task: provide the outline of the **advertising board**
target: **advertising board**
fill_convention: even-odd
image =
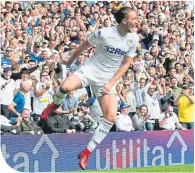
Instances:
[[[94,170],[128,168],[173,165],[186,164],[190,164],[194,163],[194,134],[193,130],[186,130],[182,131],[169,131],[137,132],[115,132],[109,133],[105,139],[94,151],[90,157],[87,167],[88,170]],[[61,134],[39,135],[10,135],[1,137],[1,150],[4,158],[9,166],[18,171],[25,172],[56,172],[80,170],[77,157],[78,153],[84,149],[93,134],[83,133],[81,134]]]

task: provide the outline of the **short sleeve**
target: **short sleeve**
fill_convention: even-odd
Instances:
[[[103,31],[102,30],[98,30],[93,32],[88,36],[88,38],[87,39],[89,43],[93,46],[95,46],[99,44],[104,42]]]
[[[134,37],[132,46],[130,47],[126,54],[126,56],[133,57],[137,56],[136,55],[136,49],[139,43],[139,38],[137,34],[136,34],[132,37]]]
[[[20,102],[21,98],[19,94],[17,93],[14,98],[13,101],[15,105],[18,105]]]

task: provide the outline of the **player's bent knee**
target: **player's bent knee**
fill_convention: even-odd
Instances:
[[[69,92],[79,88],[81,88],[82,84],[81,86],[81,81],[80,80],[76,75],[72,74],[72,75],[68,77],[65,81],[62,82],[61,87],[61,88],[67,92]]]
[[[61,86],[59,88],[60,93],[66,94],[70,91],[68,91]],[[58,92],[57,93],[58,95]]]
[[[62,86],[60,86],[60,91],[65,94],[67,94],[67,93],[72,91],[73,89],[71,87],[64,85]]]
[[[67,82],[63,83],[60,87],[60,90],[64,90],[62,92],[67,94],[67,93],[72,91],[75,90],[75,87],[71,85]]]

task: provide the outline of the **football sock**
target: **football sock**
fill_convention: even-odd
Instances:
[[[61,104],[65,97],[65,95],[68,93],[60,86],[57,90],[55,95],[54,98],[54,103],[58,105]]]
[[[103,118],[101,122],[97,128],[96,129],[93,135],[91,140],[90,141],[87,146],[87,149],[92,152],[96,147],[98,143],[99,145],[102,141],[107,135],[110,130],[114,124],[115,123],[110,122]]]

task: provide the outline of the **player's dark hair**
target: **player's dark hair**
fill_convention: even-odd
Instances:
[[[122,21],[126,16],[128,13],[129,12],[135,11],[131,8],[129,7],[123,7],[121,8],[117,11],[114,11],[112,12],[116,20],[116,21],[118,24],[122,22]]]

